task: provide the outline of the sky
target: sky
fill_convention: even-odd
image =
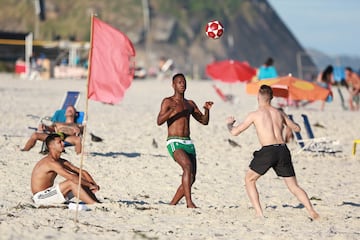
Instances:
[[[304,48],[310,48],[318,50],[328,55],[333,56],[341,55],[360,56],[360,0],[267,0],[270,4],[297,39]]]

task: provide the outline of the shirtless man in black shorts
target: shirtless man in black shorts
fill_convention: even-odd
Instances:
[[[214,102],[205,102],[204,106],[205,112],[203,115],[194,102],[183,97],[186,89],[186,80],[183,74],[179,73],[173,76],[172,84],[174,91],[174,96],[164,98],[161,104],[161,108],[157,118],[157,123],[159,126],[166,122],[167,122],[168,129],[167,148],[170,154],[173,158],[181,167],[183,171],[182,182],[170,203],[172,205],[176,205],[185,195],[186,203],[188,208],[195,208],[196,206],[193,202],[191,196],[191,187],[195,180],[196,170],[196,157],[195,148],[190,138],[190,129],[189,124],[191,115],[199,122],[204,125],[207,125],[209,121],[209,111]]]
[[[301,130],[299,125],[290,120],[285,113],[271,106],[271,101],[273,94],[271,87],[266,85],[262,85],[259,90],[258,97],[258,109],[248,114],[244,121],[238,125],[234,126],[235,121],[234,117],[228,117],[226,121],[229,130],[232,135],[237,136],[254,123],[259,141],[262,146],[260,150],[254,152],[254,157],[250,164],[249,169],[245,177],[246,190],[249,198],[256,212],[256,216],[263,217],[263,212],[260,204],[258,192],[256,186],[256,181],[272,167],[278,176],[282,177],[291,193],[295,195],[300,202],[304,205],[312,219],[318,219],[319,215],[314,209],[310,201],[306,192],[298,185],[291,159],[291,154],[284,141],[283,136],[283,132],[284,126],[288,127],[297,132]]]

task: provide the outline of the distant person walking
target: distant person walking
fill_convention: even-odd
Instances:
[[[269,57],[262,66],[259,67],[258,72],[258,79],[261,80],[272,78],[274,78],[278,77],[278,74],[276,68],[273,66],[274,62],[273,58]]]
[[[351,111],[359,110],[360,98],[360,79],[359,75],[355,72],[353,71],[351,67],[346,67],[345,70],[345,80],[348,87],[349,95],[349,106]]]
[[[327,98],[322,101],[321,108],[319,108],[323,111],[325,107],[325,103],[328,102],[332,102],[333,98],[333,95],[331,89],[332,84],[334,84],[335,83],[333,74],[334,70],[333,66],[332,65],[328,65],[322,72],[320,72],[317,78],[316,82],[319,86],[330,90],[330,94]]]
[[[285,183],[292,194],[304,205],[312,219],[316,219],[320,216],[314,209],[305,191],[298,185],[294,169],[291,158],[291,154],[284,141],[283,132],[285,126],[297,132],[301,130],[299,125],[290,120],[288,116],[284,112],[277,109],[270,104],[273,97],[273,92],[271,87],[267,85],[262,85],[259,90],[258,95],[258,109],[248,114],[244,121],[236,126],[234,126],[235,121],[234,117],[228,117],[226,121],[229,130],[232,135],[237,136],[254,124],[257,133],[258,139],[262,147],[260,150],[254,152],[253,157],[245,177],[245,183],[248,196],[256,212],[256,216],[263,217],[263,212],[260,204],[258,190],[257,192],[256,181],[272,167],[279,177],[283,177]]]

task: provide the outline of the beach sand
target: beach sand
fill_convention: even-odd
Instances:
[[[299,185],[304,188],[321,217],[321,221],[311,221],[303,207],[286,188],[282,180],[271,170],[257,182],[266,219],[256,219],[244,188],[244,177],[253,152],[260,147],[253,126],[238,137],[229,136],[224,119],[231,114],[239,120],[243,119],[249,111],[255,110],[257,106],[256,96],[246,94],[244,83],[229,85],[217,83],[225,93],[233,94],[235,99],[233,104],[221,100],[212,87],[213,81],[188,80],[187,98],[194,100],[201,109],[205,101],[214,100],[209,126],[204,126],[191,119],[191,135],[196,147],[198,158],[198,169],[197,180],[193,187],[193,199],[198,209],[187,209],[183,199],[176,207],[168,204],[180,183],[181,169],[168,155],[165,144],[167,132],[166,125],[156,126],[156,120],[162,98],[172,95],[171,81],[145,80],[134,80],[120,104],[109,105],[89,100],[87,131],[85,138],[84,155],[76,155],[72,146],[62,156],[78,166],[82,160],[85,168],[90,172],[101,188],[97,195],[103,203],[89,206],[90,211],[73,211],[63,205],[47,208],[38,207],[31,201],[30,177],[33,166],[43,156],[39,154],[41,142],[28,152],[19,151],[33,131],[27,127],[36,127],[40,117],[52,115],[60,105],[66,90],[80,90],[82,95],[77,110],[86,110],[86,80],[58,80],[36,81],[22,80],[14,76],[2,74],[0,78],[1,109],[0,136],[0,192],[0,239],[360,239],[360,160],[360,151],[355,157],[351,155],[352,141],[360,138],[359,112],[343,111],[336,90],[334,102],[327,104],[324,111],[319,111],[320,103],[316,102],[300,108],[288,107],[285,112],[293,114],[296,121],[303,127],[300,115],[306,113],[312,124],[318,123],[324,127],[312,127],[316,137],[325,137],[338,140],[344,152],[334,155],[320,155],[304,152],[295,154],[299,149],[295,141],[289,144]],[[104,142],[91,142],[90,132],[103,138]],[[241,147],[229,145],[228,139],[237,142]],[[345,99],[348,94],[342,89]],[[306,137],[306,132],[302,129],[302,135]],[[154,146],[153,141],[159,146]]]

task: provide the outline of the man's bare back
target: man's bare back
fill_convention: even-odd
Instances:
[[[264,146],[275,144],[283,144],[284,142],[282,133],[285,125],[289,127],[295,131],[300,131],[300,127],[296,124],[291,121],[286,114],[273,107],[270,105],[260,105],[257,111],[249,113],[243,122],[238,126],[231,131],[235,135],[239,134],[245,130],[252,124],[254,124],[260,144]],[[228,118],[228,123],[234,122],[234,117]]]
[[[37,163],[34,168],[32,173],[31,182],[31,189],[33,194],[46,189],[52,186],[53,186],[54,180],[56,178],[57,174],[53,169],[54,169],[53,165],[62,165],[58,162],[53,159],[49,156],[46,156]],[[61,163],[65,160],[61,159]]]
[[[291,125],[290,128],[296,131],[300,130],[297,125],[293,125],[291,121],[287,121],[288,117],[282,112],[275,108],[271,106],[265,106],[259,108],[254,114],[254,123],[260,143],[263,146],[275,144],[281,144],[285,143],[282,132],[283,134],[284,125]]]

